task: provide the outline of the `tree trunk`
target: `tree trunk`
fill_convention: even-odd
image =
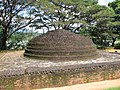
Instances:
[[[7,39],[4,35],[2,38],[2,45],[1,43],[2,47],[1,45],[1,50],[6,50],[7,48],[6,43]]]
[[[1,50],[6,50],[7,48],[6,42],[7,40],[7,29],[4,29],[3,32],[1,44]]]
[[[114,48],[115,40],[116,42],[116,37],[115,37],[113,38],[112,39],[112,45]]]

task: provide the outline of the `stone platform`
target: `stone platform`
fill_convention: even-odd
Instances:
[[[113,67],[120,67],[120,55],[118,54],[110,53],[103,51],[99,51],[99,52],[101,56],[100,58],[96,59],[92,59],[85,61],[62,61],[58,62],[60,61],[55,62],[50,60],[49,62],[49,60],[45,61],[47,60],[43,60],[28,58],[24,57],[23,54],[24,51],[15,51],[13,52],[8,52],[1,57],[0,58],[0,77],[6,77],[22,75],[29,74],[34,74],[34,73],[38,74],[42,74],[57,73],[71,72],[75,72],[79,71],[80,72],[82,70],[87,71],[85,70],[89,71],[99,69],[97,68],[105,69]]]

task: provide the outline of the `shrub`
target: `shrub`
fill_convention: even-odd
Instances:
[[[120,49],[120,42],[119,42],[115,44],[114,49]]]

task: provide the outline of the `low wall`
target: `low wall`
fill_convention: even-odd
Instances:
[[[112,62],[96,63],[88,64],[74,65],[70,66],[56,67],[42,68],[34,67],[30,67],[25,70],[24,73],[20,74],[12,75],[13,74],[4,75],[6,74],[1,74],[0,79],[0,90],[30,90],[39,88],[54,87],[64,86],[78,84],[92,82],[98,81],[107,80],[113,79],[120,78],[120,61],[114,61],[116,62]]]

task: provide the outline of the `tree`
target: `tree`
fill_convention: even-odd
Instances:
[[[27,0],[3,0],[1,1],[0,2],[0,24],[2,27],[2,33],[1,44],[1,48],[2,50],[6,50],[7,48],[6,41],[7,43],[7,41],[12,35],[13,34],[17,31],[27,26],[35,19],[31,14],[31,10],[35,9],[33,8],[31,8],[34,0],[29,0],[31,1]],[[27,16],[23,16],[22,13],[23,15],[23,10],[26,15],[27,13]]]
[[[120,18],[119,10],[120,5],[120,1],[118,0],[115,1],[110,3],[109,2],[109,7],[101,6],[94,6],[90,8],[90,10],[88,9],[89,12],[88,12],[88,17],[90,17],[90,14],[92,18],[91,19],[92,21],[89,26],[90,26],[88,30],[93,39],[94,42],[99,45],[106,46],[110,46],[110,42],[112,47],[113,46],[114,46],[116,39],[119,37],[120,33],[119,28],[120,30],[120,22],[119,24]],[[92,15],[89,13],[90,12],[93,12]],[[93,13],[95,12],[97,11],[97,13]],[[112,8],[109,8],[110,7]]]
[[[92,5],[97,4],[97,0],[66,0],[68,1],[62,0],[38,0],[41,2],[36,4],[39,6],[40,13],[38,10],[38,13],[36,15],[37,19],[34,22],[32,26],[31,24],[32,28],[34,26],[37,28],[35,29],[40,29],[44,27],[45,27],[49,30],[50,28],[54,28],[55,30],[60,29],[71,30],[73,32],[77,32],[81,28],[87,24],[85,21],[84,13],[86,12],[87,8],[91,7]]]
[[[90,25],[89,33],[93,36],[94,42],[99,45],[105,46],[109,46],[109,44],[108,39],[112,37],[108,37],[111,36],[113,32],[111,30],[111,24],[112,18],[110,18],[114,15],[114,11],[111,9],[107,7],[103,6],[102,8],[101,6],[101,10],[95,14],[92,15],[92,17],[94,21],[93,23],[92,21],[92,25]],[[98,10],[97,9],[99,8],[95,9],[97,12]]]
[[[111,23],[111,28],[113,32],[113,36],[112,39],[113,41],[112,46],[114,46],[114,44],[118,36],[119,38],[120,34],[120,0],[116,0],[108,4],[109,7],[113,9],[115,14],[112,16],[113,19]]]

